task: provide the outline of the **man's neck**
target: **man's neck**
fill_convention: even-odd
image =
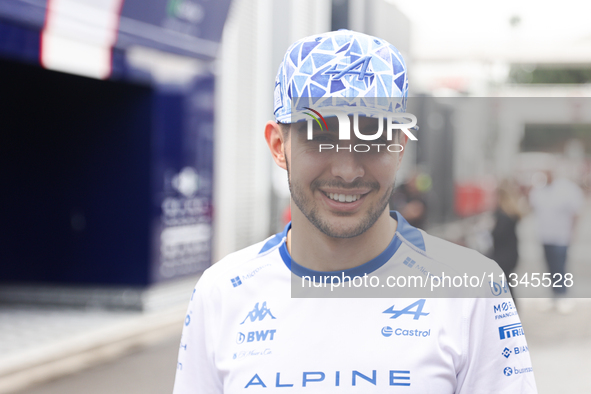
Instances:
[[[388,210],[385,210],[372,227],[359,236],[348,238],[337,238],[328,236],[320,231],[299,212],[292,219],[292,226],[287,235],[287,248],[294,261],[307,268],[319,271],[337,271],[356,267],[365,263],[376,257],[385,250],[392,240],[397,228],[397,221],[390,217]]]

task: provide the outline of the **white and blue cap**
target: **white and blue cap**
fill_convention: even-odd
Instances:
[[[393,45],[382,39],[349,30],[340,30],[304,38],[294,43],[287,51],[279,68],[275,83],[274,100],[274,114],[277,122],[290,123],[301,118],[296,114],[310,106],[319,107],[356,107],[368,116],[372,116],[378,113],[405,113],[408,88],[406,66],[401,54]]]

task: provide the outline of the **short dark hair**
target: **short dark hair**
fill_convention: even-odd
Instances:
[[[277,121],[277,123],[280,127],[284,136],[286,137],[289,133],[290,132],[291,124],[289,123],[284,123]]]

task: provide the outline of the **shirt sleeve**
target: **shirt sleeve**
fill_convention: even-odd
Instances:
[[[178,358],[173,394],[219,394],[223,392],[222,380],[215,366],[213,346],[214,340],[212,326],[214,317],[210,314],[208,302],[211,298],[206,285],[207,277],[207,271],[198,282],[192,294],[184,323]]]
[[[467,314],[465,314],[465,360],[457,376],[458,382],[456,394],[529,394],[537,392],[529,351],[522,325],[513,300],[504,293],[501,297],[473,299],[471,303],[467,303]]]

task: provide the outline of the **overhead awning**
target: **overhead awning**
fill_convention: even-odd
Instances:
[[[37,44],[29,38],[25,46],[6,43],[0,46],[0,53],[9,51],[11,56],[31,61],[31,48],[38,44],[38,61],[44,68],[106,80],[111,75],[113,67],[113,49],[125,51],[130,47],[141,46],[188,57],[210,60],[216,56],[224,25],[231,0],[202,1],[196,0],[0,0],[0,24],[11,24],[18,27],[5,29],[6,33],[2,40],[23,41],[22,35],[30,34],[31,29],[39,31],[39,40]],[[19,33],[18,25],[24,29]]]

